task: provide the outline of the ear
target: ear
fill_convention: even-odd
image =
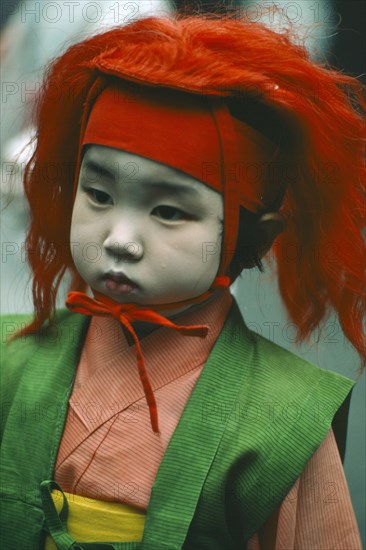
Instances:
[[[260,245],[259,248],[259,253],[260,259],[269,251],[273,244],[276,238],[284,231],[285,227],[285,220],[282,215],[277,212],[271,212],[263,215],[259,218],[257,227],[258,229]]]

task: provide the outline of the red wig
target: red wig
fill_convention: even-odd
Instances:
[[[305,49],[292,43],[288,35],[275,33],[262,25],[233,19],[202,16],[163,18],[150,17],[93,37],[73,46],[50,66],[38,104],[36,149],[25,173],[25,192],[30,205],[31,221],[26,243],[33,276],[34,320],[22,333],[38,330],[44,322],[53,318],[57,291],[66,269],[73,273],[72,290],[85,290],[85,284],[74,267],[69,247],[69,236],[73,202],[73,190],[84,106],[101,73],[137,82],[179,89],[199,94],[227,96],[241,102],[254,98],[277,114],[295,129],[296,146],[284,152],[294,172],[289,180],[281,212],[288,218],[286,229],[275,245],[280,293],[290,317],[298,327],[299,341],[304,340],[332,308],[337,312],[344,333],[364,358],[365,354],[362,325],[365,310],[364,295],[364,245],[362,234],[364,199],[364,130],[362,116],[366,108],[358,81],[311,61]],[[294,250],[297,257],[288,259]]]

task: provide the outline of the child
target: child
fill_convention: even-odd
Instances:
[[[5,416],[3,437],[4,543],[6,548],[236,549],[249,548],[362,548],[331,427],[332,420],[353,385],[348,379],[317,368],[247,330],[228,288],[244,267],[261,266],[261,258],[275,241],[280,293],[302,339],[321,323],[331,306],[337,313],[345,334],[364,358],[362,331],[363,308],[362,191],[363,162],[361,96],[355,80],[312,63],[303,49],[264,27],[240,21],[193,16],[174,19],[147,18],[94,37],[72,47],[53,64],[47,76],[37,115],[37,147],[25,174],[25,191],[33,214],[26,244],[33,273],[34,320],[16,319],[17,334],[4,353]],[[54,312],[56,294],[65,271],[73,275],[66,311]],[[295,264],[287,263],[283,251],[290,243],[299,246],[302,253]],[[337,243],[331,262],[325,253],[328,242]]]

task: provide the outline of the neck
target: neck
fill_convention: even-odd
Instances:
[[[173,314],[171,310],[163,310],[159,312],[165,316],[171,320],[174,320],[186,313],[190,313],[202,308],[217,298],[221,294],[222,290],[215,290],[210,296],[201,302],[194,304],[186,306],[186,307],[176,311]]]
[[[216,289],[213,294],[206,299],[201,302],[187,306],[178,311],[174,311],[172,314],[172,310],[162,310],[158,312],[165,316],[169,319],[175,322],[179,318],[186,314],[194,312],[204,307],[210,303],[214,300],[220,295],[222,291]],[[153,323],[142,321],[136,321],[132,323],[135,332],[140,340],[147,336],[154,331],[161,327],[160,325]],[[125,336],[129,339],[129,334]],[[130,343],[133,343],[132,339]]]

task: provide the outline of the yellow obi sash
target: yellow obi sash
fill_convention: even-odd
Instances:
[[[64,497],[66,497],[68,505],[67,530],[70,536],[79,541],[88,542],[105,542],[116,541],[120,542],[131,541],[142,541],[146,512],[122,503],[101,501],[63,492],[54,489],[51,494],[53,503],[59,515],[64,502]],[[47,535],[45,546],[45,550],[57,550],[57,546],[50,535]]]

